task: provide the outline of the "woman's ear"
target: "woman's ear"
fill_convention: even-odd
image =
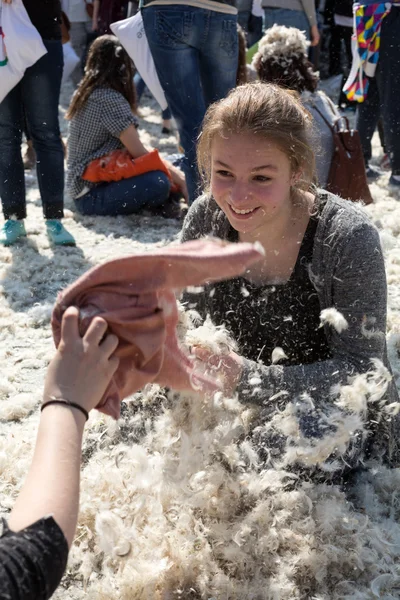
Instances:
[[[302,171],[293,172],[290,180],[290,185],[293,187],[295,187],[301,179],[303,174]]]

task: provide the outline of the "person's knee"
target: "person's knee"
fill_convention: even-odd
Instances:
[[[57,152],[64,153],[60,132],[58,126],[54,126],[53,128],[47,126],[44,123],[43,126],[30,127],[30,134],[32,139],[33,145],[36,151],[49,150],[53,152]]]
[[[149,193],[148,199],[149,200],[145,203],[149,206],[153,206],[160,205],[168,199],[171,189],[171,183],[168,177],[164,172],[160,171],[152,171],[151,185],[149,185],[149,192],[151,188],[151,193]]]

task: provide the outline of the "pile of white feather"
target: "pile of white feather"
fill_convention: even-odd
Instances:
[[[372,464],[344,491],[338,486],[302,479],[290,466],[299,461],[306,465],[320,465],[334,450],[345,451],[351,432],[360,427],[367,400],[378,401],[386,388],[388,373],[377,363],[368,375],[357,377],[351,385],[344,387],[338,401],[337,434],[327,436],[313,446],[298,430],[295,406],[289,401],[286,409],[264,425],[280,431],[290,438],[286,451],[274,467],[263,468],[249,434],[259,417],[257,408],[220,395],[209,398],[194,394],[165,394],[155,385],[130,400],[118,425],[100,414],[91,419],[86,444],[86,465],[83,469],[81,515],[63,591],[58,591],[57,598],[86,598],[95,600],[240,599],[335,599],[400,598],[400,472]],[[225,351],[231,344],[225,333],[207,323],[186,333],[187,343],[207,343],[215,350]],[[181,334],[191,320],[185,316]],[[342,408],[349,414],[344,418]]]

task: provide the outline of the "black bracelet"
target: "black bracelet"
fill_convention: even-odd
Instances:
[[[44,403],[41,407],[41,412],[46,407],[50,405],[54,405],[59,404],[64,405],[68,407],[75,408],[79,410],[85,415],[86,419],[86,422],[89,418],[89,415],[87,411],[81,406],[78,404],[68,401],[70,400],[62,399],[53,399],[49,401]]]

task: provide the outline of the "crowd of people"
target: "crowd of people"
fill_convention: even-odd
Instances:
[[[32,23],[43,39],[47,53],[33,65],[0,104],[0,194],[5,222],[0,235],[2,245],[13,245],[25,236],[26,201],[21,143],[24,134],[32,143],[48,236],[55,245],[75,245],[75,240],[62,223],[64,200],[64,165],[66,159],[68,191],[76,211],[85,215],[127,215],[143,210],[158,211],[187,202],[189,208],[181,229],[181,243],[211,235],[231,243],[260,243],[265,257],[246,270],[242,277],[206,285],[200,293],[184,293],[182,303],[218,325],[224,325],[239,347],[222,358],[201,346],[191,349],[197,364],[217,366],[226,394],[262,406],[265,420],[281,409],[289,399],[307,392],[315,403],[333,404],[332,390],[371,368],[371,361],[378,358],[390,372],[385,340],[387,299],[385,268],[378,232],[360,206],[328,191],[336,151],[331,129],[354,107],[365,165],[363,175],[371,180],[382,173],[370,165],[372,136],[379,122],[392,186],[400,188],[400,0],[380,4],[366,0],[353,12],[352,1],[271,0],[188,0],[142,0],[140,8],[149,47],[168,106],[163,118],[168,132],[172,116],[177,126],[182,155],[178,166],[139,140],[134,64],[119,40],[109,32],[111,23],[127,16],[128,3],[121,0],[70,0],[61,6],[60,0],[22,0]],[[0,598],[50,598],[63,574],[77,523],[82,434],[88,412],[97,405],[118,366],[118,337],[106,334],[107,322],[96,317],[83,337],[79,333],[77,309],[70,308],[64,315],[61,342],[48,370],[35,456],[27,480],[0,539]],[[330,476],[341,482],[373,455],[393,467],[399,466],[397,419],[388,425],[377,422],[372,410],[364,416],[368,437],[355,430],[343,460],[333,460]],[[61,9],[68,16],[70,41],[80,61],[70,76],[76,88],[67,113],[69,128],[66,157],[60,133],[58,107],[63,68]],[[318,70],[325,36],[329,43],[329,75],[344,78],[336,103],[320,90]],[[321,311],[334,307],[344,317],[346,325],[338,329],[320,321]],[[327,424],[311,420],[303,423],[305,436],[318,438]],[[257,440],[261,460],[267,451],[279,452],[283,440]],[[357,35],[376,43],[350,50],[354,22]],[[389,382],[383,400],[391,405],[399,400],[394,381]],[[360,64],[356,85],[348,74],[356,58]],[[279,366],[272,357],[276,348],[283,350]],[[367,320],[375,334],[363,335]],[[248,384],[256,376],[259,383],[255,390]]]

